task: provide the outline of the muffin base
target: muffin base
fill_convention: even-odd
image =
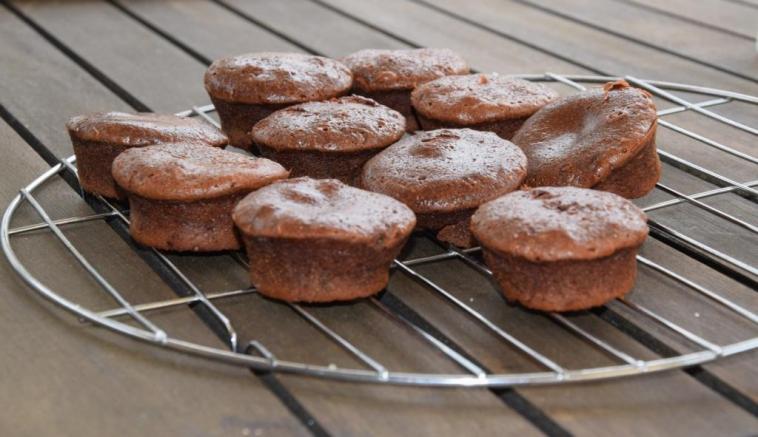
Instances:
[[[108,198],[119,199],[125,199],[125,194],[120,191],[112,176],[111,169],[114,159],[121,153],[131,147],[128,146],[115,145],[108,143],[92,141],[84,141],[72,138],[73,149],[76,156],[79,181],[82,188],[86,191],[94,194],[98,194]]]
[[[660,177],[661,170],[661,166],[655,142],[655,133],[656,127],[655,124],[645,139],[645,144],[640,152],[622,167],[614,171],[604,180],[592,187],[594,189],[611,192],[630,199],[641,197],[648,193],[654,188]]]
[[[229,145],[249,151],[253,151],[253,142],[250,133],[254,125],[259,121],[277,110],[290,106],[292,104],[251,104],[230,102],[215,98],[211,95],[211,100],[219,116],[222,128],[229,140]]]
[[[364,163],[383,149],[375,149],[352,152],[326,152],[293,150],[279,151],[261,144],[257,144],[259,151],[263,157],[270,159],[279,163],[289,170],[291,178],[303,176],[307,176],[318,179],[333,178],[350,185],[355,185]]]
[[[464,221],[470,220],[471,215],[475,212],[476,208],[471,208],[469,209],[459,210],[447,212],[443,212],[423,213],[415,212],[417,220],[416,227],[422,229],[439,230],[447,226],[455,224]]]
[[[389,279],[389,267],[403,246],[405,239],[394,246],[381,248],[359,243],[352,243],[323,239],[292,239],[244,236],[244,240],[250,262],[250,273],[251,281],[261,294],[276,299],[293,302],[325,302],[350,300],[370,296],[385,288]]]
[[[355,93],[370,98],[383,105],[400,112],[406,118],[406,132],[413,132],[420,129],[415,112],[411,104],[410,94],[412,90],[390,90],[388,91],[364,92],[357,92]]]
[[[416,228],[438,231],[436,236],[438,240],[446,242],[458,247],[466,248],[475,246],[475,240],[469,229],[470,219],[477,208],[449,212],[429,213],[416,213],[417,221]]]
[[[494,133],[506,140],[510,140],[527,119],[528,117],[513,119],[502,120],[493,122],[482,123],[467,125],[445,122],[428,118],[417,112],[417,116],[421,129],[426,130],[433,130],[445,128],[457,129],[462,128],[467,128],[482,131],[489,131]]]
[[[443,241],[460,248],[468,248],[476,246],[476,240],[470,230],[470,217],[466,219],[454,224],[443,227],[437,234],[436,238],[441,241]]]
[[[129,193],[130,215],[130,232],[133,239],[143,245],[170,251],[208,252],[240,249],[241,245],[231,215],[233,208],[247,193],[237,194],[211,199],[188,202],[153,200]]]
[[[518,302],[524,306],[536,310],[560,312],[582,310],[602,305],[615,298],[624,296],[633,288],[637,271],[636,256],[639,247],[622,249],[606,257],[590,260],[555,261],[551,262],[533,262],[520,257],[502,254],[483,248],[485,262],[489,266],[503,293],[508,300]]]

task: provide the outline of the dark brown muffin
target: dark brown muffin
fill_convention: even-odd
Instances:
[[[249,150],[252,144],[249,134],[255,123],[277,110],[293,104],[328,99],[345,94],[352,86],[352,76],[348,68],[335,60],[324,57],[292,53],[262,52],[225,58],[214,61],[205,73],[205,88],[218,112],[223,129],[229,136],[230,144]]]
[[[528,120],[514,137],[513,142],[525,151],[529,163],[526,184],[530,186],[565,186],[590,187],[615,193],[628,198],[641,197],[653,189],[660,176],[660,162],[656,151],[655,136],[657,121],[656,109],[650,94],[643,90],[629,86],[625,81],[617,81],[564,98],[544,107]]]
[[[403,136],[405,129],[405,119],[401,114],[368,98],[357,96],[349,96],[322,102],[310,102],[293,106],[277,111],[255,125],[252,132],[252,138],[262,155],[280,163],[291,172],[292,177],[307,176],[320,179],[335,178],[352,185],[363,165],[368,159]]]
[[[476,208],[483,203],[514,190],[520,186],[526,174],[526,158],[518,147],[492,133],[467,129],[441,130],[420,132],[406,137],[378,154],[365,164],[358,186],[391,196],[406,204],[416,213],[419,227],[439,231],[438,238],[463,247],[471,246],[472,242],[468,227],[468,220]]]
[[[270,160],[188,143],[159,145],[130,149],[118,156],[113,162],[113,178],[128,195],[130,207],[130,233],[135,240],[144,245],[166,250],[179,251],[214,251],[239,249],[241,245],[234,230],[231,213],[237,202],[250,192],[273,181],[288,177],[288,172],[278,164]]]
[[[78,116],[71,119],[66,124],[73,146],[76,157],[80,183],[85,191],[111,198],[120,198],[111,174],[111,166],[115,158],[126,149],[161,143],[182,142],[193,142],[218,147],[224,147],[228,141],[225,135],[213,126],[198,119],[161,114],[109,112]]]
[[[418,126],[411,107],[410,93],[417,85],[445,76],[470,73],[469,67],[463,58],[451,50],[447,49],[424,48],[420,49],[387,50],[369,49],[359,51],[341,59],[352,70],[354,77],[353,92],[364,95],[398,111],[406,117],[406,127],[409,132],[417,130]]]
[[[543,106],[559,97],[557,92],[541,84],[492,73],[444,77],[421,85],[415,89],[411,95],[411,102],[423,129],[430,130],[446,127],[455,128],[465,127],[478,130],[491,131],[506,139],[510,139],[526,120]]]
[[[645,214],[631,202],[612,193],[572,187],[543,187],[514,192],[482,205],[471,218],[471,230],[482,246],[486,260],[507,299],[519,302],[529,308],[547,311],[568,311],[585,309],[601,305],[614,298],[623,296],[633,288],[636,272],[636,254],[648,234]]]
[[[333,179],[318,180],[304,177],[276,182],[245,197],[234,210],[233,218],[242,235],[249,255],[251,280],[262,295],[287,301],[322,302],[354,299],[371,295],[383,289],[388,281],[389,267],[413,229],[415,222],[414,213],[401,203],[389,197],[351,187]]]

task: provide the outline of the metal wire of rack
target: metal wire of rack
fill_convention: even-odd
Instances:
[[[491,276],[490,270],[475,257],[480,248],[461,250],[446,245],[444,253],[403,260],[395,260],[392,266],[394,273],[408,276],[439,296],[482,326],[487,331],[539,364],[545,370],[525,373],[492,373],[423,326],[388,307],[378,298],[369,298],[368,302],[461,368],[460,374],[414,373],[393,371],[321,321],[306,305],[287,304],[292,311],[363,364],[365,368],[348,368],[291,361],[279,358],[272,354],[262,339],[253,340],[242,346],[232,322],[213,302],[227,298],[256,294],[255,288],[226,291],[205,292],[164,254],[152,248],[156,258],[192,292],[189,296],[132,305],[90,262],[61,230],[64,226],[92,221],[115,219],[129,224],[128,212],[98,195],[95,200],[106,212],[53,220],[34,195],[36,190],[57,176],[77,175],[74,156],[61,161],[22,189],[7,207],[0,224],[0,244],[11,266],[30,287],[46,298],[88,322],[154,345],[265,371],[281,371],[344,380],[408,385],[497,387],[587,381],[648,373],[701,364],[758,348],[758,315],[721,294],[642,256],[638,256],[638,262],[714,302],[735,316],[747,320],[756,331],[752,338],[728,344],[716,344],[640,304],[624,298],[617,300],[639,316],[696,346],[696,350],[674,356],[646,360],[633,356],[584,329],[562,314],[547,314],[554,323],[616,360],[617,364],[575,369],[568,369],[486,317],[455,294],[421,273],[415,266],[457,259],[484,275]],[[11,240],[15,235],[48,229],[104,291],[118,303],[117,308],[96,312],[66,298],[31,274],[14,250]],[[735,101],[758,105],[758,97],[698,86],[625,77],[628,82],[678,106],[658,111],[660,126],[756,166],[758,158],[663,119],[667,115],[690,111],[753,135],[758,135],[757,129],[714,112],[707,108]],[[754,233],[758,230],[756,226],[701,201],[706,198],[726,193],[734,193],[754,202],[758,199],[758,180],[741,183],[659,148],[659,155],[663,161],[720,187],[688,195],[660,183],[656,187],[674,198],[642,208],[648,212],[686,203]],[[194,305],[202,305],[223,329],[228,350],[187,341],[158,327],[148,316],[152,311]],[[698,259],[754,287],[758,269],[748,260],[738,259],[652,219],[651,228],[660,236],[702,254]],[[621,79],[617,77],[544,73],[519,76],[525,79],[561,83],[578,90],[586,89],[581,83],[597,83]],[[10,227],[15,213],[25,201],[36,211],[43,222],[14,228]],[[183,116],[198,116],[217,126],[217,122],[207,114],[215,110],[209,105],[178,113]],[[693,104],[672,92],[687,92],[714,98]],[[230,261],[246,268],[247,259],[240,253],[229,253]],[[137,325],[118,320],[125,317]]]

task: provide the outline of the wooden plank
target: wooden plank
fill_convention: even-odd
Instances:
[[[550,14],[517,2],[501,2],[493,0],[484,0],[467,9],[465,16],[459,13],[455,1],[443,0],[432,5],[463,18],[467,18],[506,37],[524,39],[544,50],[562,55],[577,62],[591,65],[599,72],[616,75],[634,75],[641,78],[685,83],[721,88],[744,93],[755,93],[755,84],[686,60],[674,57],[650,47],[630,42],[621,37],[612,35]],[[617,53],[622,46],[623,53]]]
[[[171,0],[158,3],[150,0],[124,0],[116,2],[130,12],[171,36],[175,37],[204,56],[211,60],[261,49],[269,51],[301,51],[298,47],[256,26],[251,26],[249,22],[223,8],[219,4],[203,0]],[[272,6],[276,6],[272,1]]]
[[[570,18],[586,25],[590,25],[635,41],[640,41],[655,47],[724,71],[728,71],[745,79],[755,81],[758,68],[758,60],[755,56],[754,43],[743,38],[710,29],[620,2],[583,0],[573,1],[517,0],[523,4],[533,5],[557,15]]]
[[[34,133],[54,151],[57,156],[64,157],[73,153],[64,125],[70,117],[83,113],[111,110],[131,110],[129,106],[53,47],[42,41],[31,29],[20,22],[4,8],[0,8],[0,17],[0,57],[9,61],[0,63],[0,103],[20,120],[35,120],[40,112],[44,112],[47,123],[40,124]],[[20,88],[25,88],[25,93],[13,92]],[[57,74],[44,74],[54,70]],[[84,89],[92,92],[83,93]]]
[[[480,389],[454,390],[344,383],[279,374],[280,379],[319,420],[324,427],[337,434],[350,435],[371,429],[372,433],[394,435],[403,430],[432,435],[461,433],[469,429],[474,418],[481,432],[500,433],[505,425],[513,435],[530,434],[536,432],[527,422],[494,398],[491,393]],[[361,364],[283,304],[254,296],[225,300],[218,305],[232,320],[244,344],[251,340],[260,341],[279,358],[309,363],[354,368],[365,368]],[[363,301],[331,307],[306,307],[316,317],[392,370],[421,370],[436,373],[461,373],[460,369],[416,337],[401,329],[391,320],[381,317]],[[190,278],[206,290],[233,289],[249,286],[247,272],[227,257],[183,257],[182,267]],[[373,415],[359,414],[366,411],[381,411],[389,408],[394,420],[388,424],[382,414]],[[396,409],[397,405],[388,401],[403,399],[403,408]],[[377,334],[392,341],[376,342]],[[444,421],[430,420],[435,417],[446,417]]]
[[[393,34],[402,34],[404,39],[411,39],[419,45],[448,47],[461,53],[474,68],[500,71],[506,73],[524,72],[526,68],[538,68],[539,72],[549,70],[581,73],[587,70],[551,57],[513,42],[500,39],[489,33],[425,9],[417,4],[394,0],[381,4],[357,2],[350,8],[342,8]],[[311,11],[318,6],[312,3],[293,0],[275,3],[282,9],[271,8],[271,2],[261,1],[252,2],[233,0],[228,3],[254,16],[261,16],[277,28],[300,40],[304,41],[332,56],[343,56],[356,50],[374,47],[380,48],[408,46],[396,39],[381,45],[365,41],[366,35],[373,37],[380,33],[332,11],[321,8],[320,14],[332,25],[341,26],[342,32],[323,32],[322,20],[311,20]],[[408,21],[398,20],[401,16],[413,21],[412,27],[407,25]],[[343,36],[348,34],[352,36],[348,41]],[[383,13],[374,13],[381,8]]]
[[[711,408],[721,408],[723,399],[681,372],[670,372],[636,378],[556,387],[524,387],[517,390],[574,433],[581,434],[595,432],[598,428],[609,434],[622,433],[631,428],[638,432],[666,435],[681,435],[718,433],[721,426],[730,427],[737,434],[746,432],[755,420],[743,411],[735,411],[731,405],[725,409],[732,418],[710,414]],[[555,326],[546,318],[540,322],[535,316],[519,308],[505,304],[490,282],[477,273],[457,262],[446,262],[437,266],[426,266],[417,268],[437,283],[442,285],[496,324],[568,368],[611,364],[608,358]],[[455,341],[493,370],[506,371],[513,369],[508,348],[504,348],[502,342],[493,342],[479,325],[438,299],[433,298],[428,290],[406,284],[397,288],[397,294]],[[651,359],[654,355],[595,317],[579,316],[586,318],[579,323],[586,329],[636,357]]]
[[[535,434],[534,427],[507,407],[491,393],[486,390],[439,391],[432,389],[411,389],[399,391],[411,402],[418,407],[395,413],[396,419],[390,423],[379,416],[365,417],[365,411],[373,411],[387,407],[381,393],[396,393],[394,388],[365,385],[339,385],[339,389],[333,391],[334,382],[305,380],[282,376],[282,381],[291,388],[309,410],[333,432],[343,434],[356,434],[371,428],[376,434],[389,434],[400,428],[409,429],[418,425],[418,418],[420,414],[432,415],[443,414],[449,419],[442,423],[431,422],[420,430],[439,433],[447,429],[454,429],[462,432],[470,426],[470,415],[462,414],[467,411],[476,411],[484,432],[493,433],[504,428],[506,424],[515,433]],[[282,311],[271,310],[282,306],[258,299],[259,303],[253,307],[224,303],[224,311],[228,311],[242,338],[248,340],[257,338],[274,339],[274,352],[296,351],[303,354],[294,358],[332,360],[338,356],[338,363],[355,365],[355,361],[324,338],[319,338],[311,328],[301,322],[285,323],[286,329],[282,329]],[[236,266],[228,257],[202,257],[180,256],[174,258],[178,266],[199,283],[204,291],[218,291],[247,286],[247,275],[237,266],[235,274],[229,274],[229,266]],[[45,122],[46,113],[41,110],[36,119],[23,121],[32,131]],[[428,362],[434,357],[435,365],[439,360],[438,354],[429,351],[418,355]],[[438,365],[445,369],[451,368],[443,359]],[[261,337],[260,325],[267,327],[266,335]],[[351,392],[364,394],[354,398],[346,397]],[[391,361],[393,352],[389,352],[382,359]],[[349,312],[352,321],[361,316]],[[103,261],[106,265],[111,258],[103,256]],[[306,342],[301,338],[315,338]]]
[[[272,28],[285,35],[298,41],[312,50],[326,56],[339,57],[358,50],[369,47],[380,48],[397,48],[405,46],[393,38],[375,30],[366,27],[308,1],[292,0],[286,0],[273,2],[255,0],[257,1],[226,1],[222,2],[241,14],[264,22]],[[325,31],[324,23],[328,23],[329,31]],[[350,35],[349,41],[345,39],[344,35]]]
[[[0,413],[1,428],[16,435],[104,435],[118,428],[123,435],[185,435],[189,433],[220,434],[266,432],[305,436],[306,431],[268,391],[245,370],[160,350],[80,323],[37,296],[21,282],[4,261],[0,269],[0,281],[3,285],[0,304],[4,310],[0,325],[3,335],[4,352],[0,358],[0,378],[5,382],[0,401],[4,407]],[[20,257],[44,271],[46,282],[70,291],[69,296],[88,306],[114,305],[102,292],[92,293],[92,283],[72,268],[60,244],[46,231],[24,241],[12,239]],[[121,262],[98,266],[110,281],[123,290],[137,276],[144,287],[128,291],[132,297],[144,300],[147,294],[170,295],[169,291],[113,233],[101,224],[87,227],[88,241],[97,243],[85,251],[91,259],[116,257]],[[9,158],[0,162],[0,201],[6,205],[24,182],[29,182],[49,167],[0,119],[0,146]],[[53,214],[60,216],[89,209],[68,186],[52,184],[38,197]],[[184,326],[188,336],[196,341],[219,346],[218,340],[188,311],[155,317],[154,321],[162,326]],[[21,210],[18,222],[40,220]]]
[[[700,0],[695,2],[682,0],[671,0],[664,2],[652,0],[623,0],[628,2],[660,12],[707,25],[725,32],[736,34],[748,39],[754,39],[758,20],[758,11],[743,4],[719,0]]]
[[[201,81],[206,67],[107,3],[77,1],[58,2],[22,1],[14,4],[25,14],[54,35],[64,44],[89,63],[97,65],[97,69],[114,81],[154,111],[177,112],[195,105],[203,105],[209,102]]]

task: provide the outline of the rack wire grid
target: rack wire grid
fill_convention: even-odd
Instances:
[[[456,258],[487,277],[492,273],[478,258],[479,247],[463,250],[439,243],[445,252],[429,256],[393,261],[393,274],[406,275],[441,297],[498,339],[541,366],[541,371],[516,373],[491,373],[456,345],[451,343],[434,327],[410,319],[387,306],[379,298],[369,298],[368,302],[386,314],[389,318],[458,366],[459,374],[421,373],[393,371],[321,321],[307,305],[283,303],[329,339],[363,364],[363,368],[349,368],[285,360],[273,355],[262,338],[240,344],[232,321],[213,302],[235,296],[250,296],[257,292],[253,288],[205,293],[163,253],[152,249],[157,259],[191,291],[191,295],[147,303],[132,304],[90,262],[60,228],[71,224],[101,220],[118,220],[129,224],[128,212],[98,195],[94,200],[104,213],[53,220],[35,196],[35,190],[55,177],[77,175],[73,155],[55,165],[21,190],[5,210],[1,225],[2,248],[11,266],[31,288],[57,305],[77,315],[81,320],[157,346],[265,371],[281,371],[343,380],[411,385],[444,386],[481,386],[494,387],[575,382],[635,375],[701,364],[758,348],[758,316],[750,310],[685,276],[640,255],[638,262],[716,303],[734,317],[747,320],[754,333],[752,338],[728,344],[717,344],[687,329],[645,306],[622,297],[619,302],[654,327],[683,338],[694,346],[694,350],[670,356],[644,360],[618,348],[571,321],[570,317],[555,313],[546,314],[552,322],[613,359],[615,364],[577,369],[566,368],[502,327],[418,270],[417,266]],[[69,253],[119,306],[110,310],[97,312],[66,298],[31,274],[14,250],[11,240],[14,236],[38,230],[52,232]],[[676,83],[640,79],[626,76],[628,82],[676,105],[658,112],[660,126],[754,165],[758,164],[755,157],[663,119],[666,115],[690,111],[753,135],[758,135],[755,128],[706,109],[734,101],[758,106],[758,97],[715,89]],[[707,181],[719,188],[688,195],[660,183],[656,187],[674,198],[642,208],[648,212],[686,203],[743,228],[752,234],[756,233],[756,226],[700,200],[730,191],[754,203],[758,197],[755,180],[743,183],[658,148],[661,161]],[[652,237],[672,243],[684,253],[754,289],[758,270],[749,260],[738,259],[650,218]],[[203,306],[214,322],[223,327],[222,336],[229,349],[213,347],[181,339],[181,332],[166,332],[149,319],[151,311],[183,307],[188,305]],[[585,90],[583,83],[599,83],[622,79],[618,77],[546,74],[518,75],[527,80],[561,83],[577,90]],[[15,212],[24,201],[28,203],[43,220],[40,224],[10,228]],[[217,126],[217,122],[208,114],[215,110],[209,105],[178,113],[183,116],[198,116]],[[710,98],[696,103],[681,98],[674,92],[684,92]],[[243,253],[221,254],[245,268],[246,260]],[[544,317],[529,312],[529,317]],[[349,305],[341,310],[351,311]]]

